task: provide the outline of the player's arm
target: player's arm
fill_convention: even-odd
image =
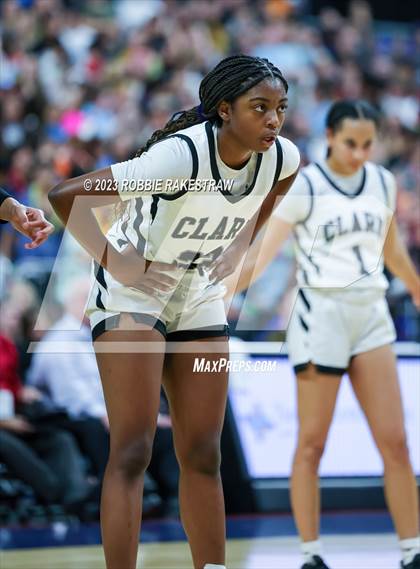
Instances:
[[[394,275],[402,280],[406,286],[412,297],[415,305],[420,309],[420,278],[410,257],[407,249],[400,235],[395,217],[394,215],[389,226],[388,232],[384,246],[384,261],[386,266],[391,272]]]
[[[56,213],[63,223],[82,246],[96,261],[113,275],[118,281],[127,286],[134,286],[140,288],[146,292],[151,293],[154,287],[165,290],[174,284],[173,279],[164,275],[157,276],[151,273],[162,270],[159,263],[153,263],[153,268],[145,274],[148,263],[135,251],[134,247],[129,247],[129,254],[122,254],[116,250],[103,233],[93,212],[94,208],[120,202],[120,194],[111,169],[107,167],[60,183],[49,194],[49,200]]]
[[[93,212],[94,208],[118,202],[120,201],[119,194],[110,167],[61,182],[51,190],[48,196],[50,202],[58,217],[89,254],[100,264],[107,268],[107,258],[116,252],[101,230]],[[95,191],[96,187],[100,188],[102,184],[108,191]]]
[[[254,241],[251,247],[246,254],[243,264],[240,263],[234,273],[223,281],[227,289],[226,296],[228,298],[246,289],[258,279],[270,263],[276,256],[284,243],[290,235],[293,229],[293,225],[276,216],[272,216],[268,222],[266,231]]]

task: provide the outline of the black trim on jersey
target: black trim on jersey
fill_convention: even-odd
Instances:
[[[385,180],[383,173],[383,170],[381,166],[377,166],[377,168],[379,175],[382,187],[384,192],[386,205],[389,206],[390,204],[389,194],[388,189],[386,185]]]
[[[190,330],[184,330],[172,332],[168,333],[166,337],[167,341],[189,341],[208,338],[229,336],[229,326],[227,325],[219,326],[221,325],[215,325],[217,326],[212,326]]]
[[[333,188],[340,192],[343,195],[351,199],[357,197],[363,191],[366,180],[366,169],[363,165],[363,170],[362,179],[359,187],[355,193],[349,193],[341,189],[328,175],[324,170],[317,162],[313,164],[317,167]]]
[[[321,273],[320,268],[304,250],[301,244],[300,243],[296,230],[294,230],[293,233],[296,243],[299,249],[303,255],[311,264],[315,269],[318,275]]]
[[[251,193],[254,188],[259,172],[263,156],[262,153],[258,153],[253,179],[250,185],[246,188],[245,192],[238,194],[233,194],[224,188],[219,188],[220,193],[231,203],[236,203]],[[215,145],[212,125],[208,120],[205,124],[205,129],[208,141],[210,163],[212,175],[217,184],[221,179],[220,173],[217,166]]]
[[[105,280],[104,271],[103,267],[100,265],[95,261],[94,260],[95,274],[96,278],[100,285],[107,291],[108,289],[107,284]]]
[[[306,223],[312,214],[314,206],[314,189],[311,181],[310,180],[309,176],[302,171],[301,170],[300,174],[304,177],[308,184],[310,201],[310,205],[309,210],[306,216],[301,220],[296,223],[300,224],[306,227]]]
[[[347,371],[347,368],[339,368],[315,364],[314,365],[317,371],[323,373],[330,375],[341,375]],[[293,366],[295,373],[296,374],[307,369],[307,368],[311,362],[309,361],[304,363]]]
[[[280,142],[276,136],[275,145],[276,143],[276,167],[272,185],[271,188],[272,190],[276,184],[279,180],[279,179],[283,165],[283,158],[284,158],[282,146],[281,146]]]
[[[298,314],[300,324],[301,324],[305,331],[308,332],[309,330],[309,328],[305,321],[300,314],[299,316]]]
[[[302,289],[299,289],[298,291],[298,295],[300,295],[308,311],[312,310],[311,309],[311,306],[307,298]]]
[[[302,274],[304,280],[306,285],[309,286],[310,286],[310,283],[308,277],[307,271],[301,267],[298,269],[301,270]]]
[[[146,241],[143,235],[141,234],[140,229],[141,224],[144,218],[142,213],[143,199],[139,198],[135,200],[135,207],[137,215],[133,223],[133,228],[137,235],[138,239],[137,248],[137,252],[143,254],[145,250],[146,246]]]
[[[192,158],[192,171],[190,179],[196,179],[197,177],[199,165],[198,154],[194,143],[191,138],[186,135],[178,133],[176,133],[166,138],[180,138],[186,142],[190,150]],[[172,194],[165,194],[163,193],[157,194],[159,198],[169,201],[173,201],[186,194],[188,190],[181,190],[177,192]]]
[[[161,196],[157,195],[153,195],[152,197],[152,201],[150,210],[151,218],[151,225],[154,221],[157,213],[159,198]]]
[[[186,135],[179,133],[175,133],[167,138],[172,138],[176,137],[180,138],[185,141],[188,145],[190,149],[192,158],[193,165],[192,170],[191,179],[196,179],[198,172],[199,165],[198,154],[195,146],[191,138]]]
[[[104,310],[106,309],[102,301],[102,293],[100,289],[99,289],[97,294],[95,304],[96,302],[96,307],[102,310]]]
[[[94,274],[97,281],[107,292],[108,290],[107,284],[105,280],[104,271],[103,267],[94,260]],[[98,293],[96,297],[96,307],[102,310],[105,310],[105,307],[102,301],[102,292],[100,288],[98,288]]]
[[[121,313],[106,318],[94,326],[92,330],[92,340],[95,341],[103,333],[118,328],[121,315]],[[132,316],[136,323],[142,323],[150,326],[158,331],[166,338],[166,327],[163,322],[147,314],[135,313],[128,313]]]

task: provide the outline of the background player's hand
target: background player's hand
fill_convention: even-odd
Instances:
[[[53,225],[45,219],[44,212],[39,209],[25,206],[13,198],[9,198],[2,203],[5,204],[5,208],[4,219],[10,222],[13,227],[19,232],[29,238],[32,242],[24,244],[26,249],[34,249],[40,246],[49,236],[54,230]]]
[[[177,279],[167,274],[167,272],[174,271],[177,267],[176,263],[170,264],[146,261],[130,243],[123,252],[119,253],[114,250],[110,249],[107,262],[107,269],[112,275],[117,280],[124,285],[136,288],[151,295],[158,291],[167,292],[175,289],[178,283]]]
[[[420,281],[415,288],[409,291],[413,302],[417,309],[418,310],[420,310]]]

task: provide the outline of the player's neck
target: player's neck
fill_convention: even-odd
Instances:
[[[349,177],[356,176],[360,172],[362,167],[355,171],[350,171],[344,166],[337,161],[331,156],[325,159],[325,163],[331,172],[336,175],[342,177]]]
[[[246,165],[252,155],[252,151],[241,144],[227,131],[221,129],[217,129],[216,139],[217,137],[217,147],[220,158],[224,163],[224,164],[233,169],[240,169]]]

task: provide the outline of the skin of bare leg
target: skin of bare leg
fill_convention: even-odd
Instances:
[[[313,365],[309,364],[307,368],[297,374],[297,395],[299,428],[297,445],[294,456],[290,486],[292,509],[296,525],[301,538],[304,542],[317,540],[319,535],[320,501],[318,470],[332,420],[341,379],[340,375],[324,374],[319,373]]]
[[[395,527],[400,539],[405,539],[416,537],[419,533],[419,500],[415,477],[411,464],[407,445],[400,389],[397,374],[395,356],[390,345],[386,345],[358,355],[353,358],[349,369],[349,373],[354,391],[368,422],[374,439],[383,460],[384,468],[385,493],[389,509],[393,519]]]
[[[134,323],[129,315],[123,314],[120,320],[120,328],[105,332],[95,342],[96,356],[103,386],[110,427],[110,454],[104,478],[101,503],[101,531],[107,569],[135,569],[136,563],[140,528],[144,474],[150,460],[159,407],[162,368],[164,356],[164,338],[160,333],[143,325]],[[108,341],[121,343],[125,341],[130,342],[154,342],[161,347],[160,353],[107,353],[105,345]]]
[[[211,338],[206,340],[195,341],[196,349],[193,353],[173,353],[169,361],[169,372],[165,380],[165,388],[170,405],[175,447],[180,467],[180,505],[182,521],[189,540],[195,569],[202,569],[206,563],[225,565],[225,513],[223,492],[220,474],[220,440],[226,407],[228,376],[227,371],[209,372],[193,372],[194,358],[202,357],[211,362],[218,362],[221,357],[228,358],[228,338]],[[212,353],[200,353],[200,346],[211,347],[213,342],[217,350]],[[190,347],[194,342],[188,342]]]

